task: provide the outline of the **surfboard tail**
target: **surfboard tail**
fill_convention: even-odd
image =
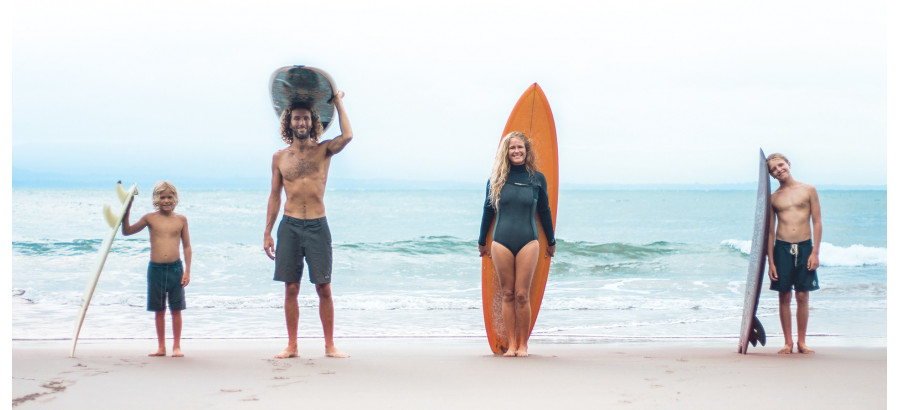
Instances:
[[[760,320],[755,316],[754,317],[749,339],[750,342],[755,348],[758,342],[761,346],[765,346],[766,342],[766,338],[765,331]]]

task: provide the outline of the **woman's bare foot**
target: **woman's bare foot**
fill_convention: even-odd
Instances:
[[[805,344],[799,343],[798,344],[798,352],[802,354],[811,354],[816,352],[807,346]]]
[[[518,347],[515,345],[510,345],[507,350],[503,355],[505,357],[515,357],[518,350]]]
[[[350,355],[339,350],[335,347],[331,346],[333,347],[326,347],[326,357],[339,358],[348,358],[351,356]]]
[[[163,346],[163,348],[159,348],[157,351],[149,353],[148,356],[153,357],[167,356],[166,355],[166,350]]]
[[[791,354],[793,349],[793,344],[785,344],[785,345],[782,349],[778,351],[778,354]]]
[[[290,358],[297,357],[299,356],[297,347],[290,347],[290,346],[286,348],[280,353],[275,355],[274,357],[280,359]]]
[[[180,347],[173,347],[173,352],[172,357],[184,357],[184,355],[181,350]]]

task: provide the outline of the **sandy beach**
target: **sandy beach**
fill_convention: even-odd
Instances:
[[[313,408],[359,409],[484,408],[514,406],[524,408],[702,408],[756,409],[762,406],[793,409],[818,408],[887,408],[887,349],[881,348],[820,347],[814,355],[777,356],[778,345],[752,349],[748,355],[740,355],[727,346],[675,346],[663,343],[617,344],[570,344],[532,343],[530,358],[493,357],[484,341],[473,339],[339,339],[340,347],[352,355],[351,359],[326,359],[319,339],[302,339],[301,358],[278,360],[271,357],[282,349],[282,340],[183,340],[185,358],[145,356],[155,346],[152,340],[88,340],[79,342],[76,358],[68,358],[69,341],[12,341],[12,407],[19,409],[174,408],[268,408],[290,404]],[[518,397],[512,393],[515,380],[521,381]]]

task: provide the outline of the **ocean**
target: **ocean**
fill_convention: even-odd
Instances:
[[[588,190],[561,190],[556,231],[559,244],[532,339],[535,343],[604,343],[670,341],[737,346],[753,225],[755,190]],[[480,186],[469,190],[328,190],[325,199],[334,245],[333,287],[336,338],[485,338],[480,293],[480,259],[476,248],[484,191]],[[184,313],[184,338],[285,338],[282,283],[273,281],[274,264],[262,250],[267,190],[181,190],[177,211],[188,218],[193,251],[192,281],[186,289],[187,309]],[[12,189],[12,339],[70,339],[85,286],[108,228],[101,215],[103,203],[117,203],[114,189]],[[887,346],[887,191],[820,191],[824,229],[819,276],[821,289],[810,294],[809,345]],[[130,237],[116,237],[81,332],[81,339],[155,339],[152,313],[146,311],[146,268],[150,256],[147,230]],[[315,290],[305,276],[301,288],[300,337],[321,338]],[[771,344],[781,345],[777,298],[765,279],[758,314]],[[132,210],[132,221],[152,210],[148,187],[144,187]]]

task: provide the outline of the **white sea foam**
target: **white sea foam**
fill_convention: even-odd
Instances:
[[[875,247],[870,247],[857,244],[846,247],[836,246],[826,242],[822,242],[819,257],[821,266],[838,266],[849,267],[873,265],[887,265],[887,248]],[[749,255],[751,248],[751,241],[731,239],[722,241],[721,244],[738,250],[742,253]]]

